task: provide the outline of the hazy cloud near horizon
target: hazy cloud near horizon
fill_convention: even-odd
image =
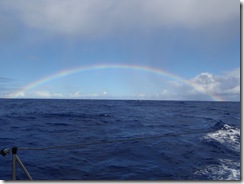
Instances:
[[[217,96],[224,99],[228,101],[240,101],[240,68],[237,68],[234,70],[226,72],[221,75],[216,75],[206,72],[200,74],[187,81],[193,85],[191,87],[185,83],[178,81],[173,81],[169,82],[171,86],[175,90],[167,89],[162,89],[162,92],[159,94],[150,95],[146,94],[139,94],[136,96],[120,96],[122,97],[115,96],[106,92],[87,94],[86,94],[81,91],[76,91],[71,94],[63,94],[59,91],[52,92],[48,91],[40,91],[36,90],[19,93],[19,97],[18,95],[17,98],[29,97],[34,98],[80,98],[109,99],[109,98],[114,99],[118,98],[125,99],[139,99],[172,100],[197,100],[195,99],[202,100],[210,100],[208,95],[213,96]],[[8,94],[3,97],[10,97],[16,94]]]

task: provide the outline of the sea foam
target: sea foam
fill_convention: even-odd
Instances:
[[[216,131],[216,132],[206,134],[204,137],[205,140],[214,140],[218,142],[227,147],[227,148],[237,152],[240,152],[240,131],[238,128],[234,128],[234,127],[227,125],[229,124],[224,124],[222,128],[221,129]]]

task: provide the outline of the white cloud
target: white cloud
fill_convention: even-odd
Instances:
[[[170,92],[166,89],[165,89],[160,93],[163,95],[168,95],[169,93]]]
[[[52,93],[48,91],[36,91],[33,93],[33,97],[38,98],[62,98],[65,96],[63,94],[59,93]]]
[[[69,95],[71,96],[69,97],[73,98],[77,98],[81,96],[81,95],[80,91],[78,91],[74,93]]]
[[[108,96],[108,92],[104,91],[100,93],[96,93],[84,94],[79,91],[75,92],[69,95],[69,98],[101,98],[110,97],[112,96]]]
[[[51,93],[47,91],[36,91],[35,94],[39,97],[49,98],[52,97]]]
[[[146,94],[142,93],[140,93],[139,92],[138,97],[143,97],[141,98],[146,97]]]
[[[217,77],[212,74],[205,72],[207,73],[202,73],[198,75],[192,79],[190,80],[194,87],[200,91],[205,92],[214,92],[214,91],[216,88],[220,83],[219,79],[217,78],[219,77]]]
[[[172,88],[173,86],[174,96],[172,93],[171,97],[175,96],[174,99],[180,98],[187,99],[203,99],[204,101],[204,96],[208,95],[213,96],[217,96],[225,100],[240,100],[240,68],[235,69],[235,70],[223,73],[222,75],[215,75],[208,72],[204,72],[200,74],[189,80],[188,81],[190,85],[175,81],[171,83]]]
[[[54,93],[53,92],[52,97],[59,98],[63,98],[65,96],[61,93]]]
[[[93,36],[107,35],[113,33],[118,33],[130,30],[145,30],[168,26],[178,26],[180,25],[189,28],[194,28],[210,26],[216,23],[220,24],[239,16],[239,12],[240,8],[239,1],[223,0],[194,0],[122,0],[118,1],[112,0],[40,0],[37,1],[29,0],[14,1],[16,0],[2,0],[0,4],[1,9],[9,12],[26,25],[32,28],[50,31],[50,32],[70,35]]]
[[[232,71],[228,72],[227,72],[220,76],[215,75],[208,73],[202,73],[192,79],[191,80],[191,81],[195,87],[201,91],[212,94],[219,95],[239,95],[240,93],[240,68],[238,68]]]
[[[149,94],[142,91],[140,93],[127,95],[123,96],[119,96],[109,92],[101,90],[100,92],[88,93],[82,93],[79,91],[73,92],[75,93],[65,95],[62,91],[55,93],[46,90],[34,91],[30,91],[27,93],[20,92],[16,94],[17,93],[2,94],[1,96],[4,98],[41,98],[71,98],[104,99],[144,99],[167,100],[211,100],[209,96],[222,98],[223,100],[240,101],[240,68],[236,68],[235,70],[224,72],[218,75],[213,74],[209,72],[204,72],[197,75],[191,79],[187,80],[187,82],[177,81],[168,81],[168,85],[165,86],[161,91],[156,94],[151,93]]]
[[[17,93],[11,93],[3,95],[3,98],[22,98],[26,96],[24,92],[19,92]]]

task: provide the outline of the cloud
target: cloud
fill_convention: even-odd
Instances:
[[[24,92],[13,93],[11,92],[6,92],[5,94],[1,94],[0,97],[3,98],[24,98],[26,96]]]
[[[81,95],[80,91],[78,91],[74,93],[69,95],[71,96],[69,97],[73,98],[77,98],[81,96]]]
[[[63,94],[59,93],[52,93],[48,91],[35,91],[33,94],[34,97],[37,98],[62,98],[65,96]]]
[[[32,92],[26,92],[28,93],[22,92],[17,92],[19,93],[13,92],[15,93],[11,92],[5,94],[2,94],[1,97],[6,98],[63,98],[66,96],[61,93],[52,93],[48,91],[34,91]]]
[[[108,95],[109,94],[105,91],[104,91],[100,93],[94,93],[83,95],[81,96],[86,97],[88,97],[91,98],[89,97],[94,98],[92,97],[97,98],[109,98],[112,96]]]
[[[227,72],[223,73],[220,75],[215,75],[208,72],[204,72],[187,81],[192,85],[190,86],[181,82],[176,82],[178,81],[171,82],[171,87],[172,85],[173,90],[172,94],[168,97],[172,96],[170,97],[174,99],[180,98],[183,99],[201,99],[205,100],[206,96],[204,98],[204,94],[209,94],[207,95],[213,96],[217,96],[223,99],[224,100],[230,100],[239,101],[240,99],[240,68]],[[166,94],[162,94],[162,96],[164,95]]]
[[[227,72],[220,76],[211,74],[209,73],[202,73],[192,79],[191,80],[191,81],[196,88],[203,92],[218,95],[239,95],[240,93],[240,68],[234,70],[233,71]]]
[[[50,98],[52,96],[50,92],[46,91],[39,91],[35,92],[36,95],[40,97]]]
[[[203,72],[190,79],[185,83],[181,81],[167,81],[167,83],[164,87],[160,92],[154,91],[155,93],[143,91],[143,89],[140,93],[134,94],[130,93],[126,95],[116,95],[110,92],[105,91],[101,90],[98,92],[83,93],[80,91],[75,91],[74,93],[68,94],[62,93],[62,91],[54,93],[47,90],[34,91],[30,91],[27,93],[11,93],[7,94],[8,91],[4,92],[2,91],[0,95],[1,97],[8,98],[14,97],[21,98],[72,98],[95,99],[134,99],[169,100],[212,100],[209,96],[218,97],[223,100],[230,101],[240,101],[240,68],[237,68],[231,71],[227,71],[217,75],[209,72]],[[0,82],[1,81],[9,80],[4,78],[0,78]]]
[[[109,98],[113,96],[109,96],[108,93],[109,92],[104,91],[100,93],[94,93],[84,94],[79,91],[75,92],[69,95],[69,98]]]
[[[142,98],[146,97],[146,94],[142,93],[140,93],[139,92],[138,97],[142,97]]]
[[[4,0],[0,2],[0,10],[16,16],[14,18],[18,20],[30,28],[44,30],[49,32],[69,35],[73,36],[77,35],[85,37],[92,36],[110,35],[112,33],[120,34],[121,32],[125,32],[133,30],[136,32],[141,31],[146,31],[149,29],[153,29],[176,26],[182,26],[188,28],[196,28],[209,26],[223,23],[239,16],[240,5],[238,1],[222,0],[204,0],[204,4],[202,0],[186,0],[182,1],[174,0],[120,0],[122,1],[107,0],[37,0],[39,1],[27,0],[18,1],[12,0]],[[4,24],[9,24],[5,22]]]

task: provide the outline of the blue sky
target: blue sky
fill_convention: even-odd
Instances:
[[[0,0],[0,98],[53,98],[138,99],[171,100],[240,100],[240,1],[234,0],[186,0],[182,1],[172,0],[125,0],[121,1],[107,0],[40,0],[36,1],[26,0],[19,1],[9,0]],[[37,81],[65,70],[91,65],[128,65],[141,66],[164,71],[183,80],[178,80],[150,72],[128,69],[98,69],[75,73],[39,84],[28,90],[24,90],[27,86]]]

